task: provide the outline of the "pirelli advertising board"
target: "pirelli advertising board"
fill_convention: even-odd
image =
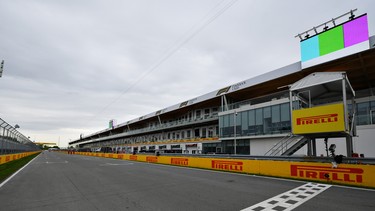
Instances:
[[[316,107],[292,111],[292,125],[294,134],[308,134],[318,133],[341,132],[345,132],[344,110],[344,106],[341,102],[341,104],[334,104]]]
[[[339,164],[339,167],[334,168],[331,163],[294,162],[288,161],[259,160],[241,159],[210,158],[204,157],[176,157],[161,155],[163,156],[122,154],[112,154],[109,156],[103,156],[102,153],[77,152],[77,154],[91,156],[95,156],[118,159],[141,162],[155,163],[169,165],[184,167],[189,167],[222,171],[271,176],[318,182],[323,182],[335,184],[341,184],[365,187],[370,187],[375,188],[375,165],[351,164]],[[7,158],[0,156],[0,159],[11,159],[11,155]]]

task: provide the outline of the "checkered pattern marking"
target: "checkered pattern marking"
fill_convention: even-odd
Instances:
[[[292,210],[307,201],[319,194],[330,187],[331,185],[312,183],[308,183],[306,184],[271,198],[259,203],[247,208],[246,208],[241,211],[273,211],[271,210],[280,211],[287,211]]]

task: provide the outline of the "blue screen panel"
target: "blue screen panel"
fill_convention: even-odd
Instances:
[[[319,45],[319,41],[318,36],[315,36],[311,38],[301,42],[301,61],[303,62],[320,56]]]

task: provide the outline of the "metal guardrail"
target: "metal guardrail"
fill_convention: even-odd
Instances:
[[[17,126],[15,127],[12,126],[2,119],[0,117],[0,154],[7,154],[25,152],[39,150],[39,147],[31,141],[25,136],[17,130]]]

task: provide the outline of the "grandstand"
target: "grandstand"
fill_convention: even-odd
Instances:
[[[311,36],[307,36],[308,31],[298,35],[301,39],[301,61],[286,66],[188,100],[117,125],[113,125],[107,129],[102,130],[70,142],[69,145],[75,147],[79,150],[96,149],[103,147],[112,147],[112,151],[129,153],[140,152],[169,152],[187,154],[227,154],[281,156],[301,155],[314,156],[328,156],[328,146],[335,146],[336,153],[350,157],[355,156],[375,157],[375,143],[372,139],[375,135],[375,36],[368,36],[367,21],[367,14],[355,18],[351,16],[349,20]],[[343,104],[342,120],[343,127],[339,132],[335,130],[311,132],[297,132],[294,122],[294,110],[303,109],[312,109],[337,103]],[[367,30],[367,36],[353,44],[346,44],[350,36],[350,25],[363,24],[354,30]],[[344,47],[333,49],[334,43],[330,42],[324,46],[324,39],[337,40],[337,30],[342,30]],[[302,83],[317,80],[316,76],[323,83],[304,87],[298,86]],[[316,43],[320,44],[318,51],[314,50]],[[320,55],[312,55],[311,52],[320,52]],[[332,76],[336,81],[328,80]],[[320,85],[318,89],[315,85]]]

